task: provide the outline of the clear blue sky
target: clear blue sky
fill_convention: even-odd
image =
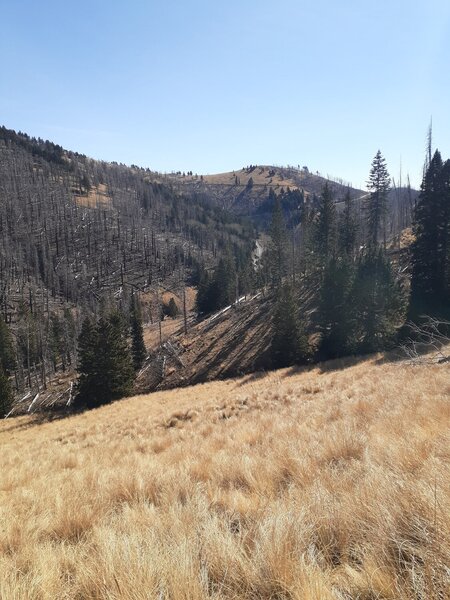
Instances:
[[[371,0],[229,0],[225,2],[210,0],[77,0],[0,0],[0,124],[51,140],[95,158],[142,165],[162,171],[189,170],[200,173],[220,172],[250,164],[298,164],[347,179],[357,186],[364,186],[372,158],[379,147],[386,158],[391,173],[397,177],[401,159],[404,174],[409,171],[413,183],[419,185],[428,122],[433,117],[434,143],[447,158],[450,154],[450,2],[446,0]]]

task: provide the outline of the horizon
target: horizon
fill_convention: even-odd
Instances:
[[[449,156],[450,118],[444,109],[450,96],[450,85],[440,73],[445,73],[445,57],[450,49],[450,6],[441,0],[411,6],[403,0],[391,6],[384,0],[376,6],[352,1],[342,8],[327,0],[315,4],[282,0],[275,9],[267,0],[212,6],[203,0],[186,4],[176,0],[169,6],[135,1],[125,7],[115,3],[81,1],[75,8],[49,0],[43,6],[28,1],[2,8],[5,30],[0,43],[4,80],[0,108],[5,127],[53,142],[95,159],[140,166],[162,173],[190,171],[203,175],[231,171],[248,164],[308,166],[310,171],[345,180],[357,188],[365,189],[371,162],[378,148],[386,158],[390,174],[398,183],[400,168],[404,183],[408,173],[413,187],[420,188],[428,125],[433,118],[433,148],[439,148],[444,157]]]

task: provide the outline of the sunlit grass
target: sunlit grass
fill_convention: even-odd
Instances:
[[[444,599],[449,597],[450,511],[450,371],[446,365],[408,367],[401,363],[379,364],[373,359],[342,368],[342,362],[298,372],[285,371],[138,397],[63,420],[34,426],[27,416],[0,422],[1,463],[0,476],[0,599],[171,599],[230,598],[358,599]]]

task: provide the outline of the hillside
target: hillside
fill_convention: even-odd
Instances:
[[[321,194],[325,184],[329,185],[337,204],[341,203],[347,191],[359,207],[363,207],[364,202],[367,198],[367,192],[353,187],[348,183],[341,179],[310,172],[307,167],[286,167],[266,165],[252,165],[230,172],[203,175],[180,173],[167,175],[163,178],[157,176],[156,181],[169,181],[178,189],[192,191],[200,195],[205,195],[218,206],[238,215],[250,215],[259,223],[267,223],[270,219],[273,203],[269,201],[269,194],[283,195],[287,193],[299,192],[301,196],[293,195],[292,209],[297,208],[301,198],[307,201],[312,201]],[[390,210],[393,216],[392,230],[396,232],[410,225],[412,211],[419,193],[412,188],[393,185],[389,197]]]
[[[29,387],[45,389],[48,379],[75,366],[77,338],[84,316],[99,313],[107,307],[116,306],[126,314],[133,294],[145,295],[151,321],[158,315],[160,289],[178,289],[189,283],[197,267],[212,268],[225,249],[244,256],[251,254],[256,234],[252,225],[226,213],[204,198],[194,197],[174,190],[171,185],[156,182],[151,170],[93,160],[52,143],[0,127],[0,312],[13,333],[17,357],[15,384],[22,396]]]
[[[254,599],[341,600],[345,598],[396,600],[443,600],[449,594],[450,537],[449,444],[449,366],[443,365],[411,367],[375,356],[361,361],[337,361],[306,369],[290,369],[133,398],[62,420],[42,423],[26,416],[0,422],[2,457],[0,473],[1,523],[0,597],[34,600],[75,599]]]
[[[271,211],[272,206],[266,206],[270,190],[276,194],[287,191],[300,191],[307,199],[320,194],[326,181],[331,187],[338,201],[342,199],[348,188],[347,184],[341,180],[332,180],[317,173],[311,173],[307,168],[281,167],[266,165],[252,165],[235,171],[209,175],[177,174],[166,175],[165,180],[171,182],[180,189],[191,190],[199,194],[205,194],[218,205],[236,214],[245,215],[259,215],[260,219],[266,217]],[[366,194],[363,191],[350,187],[352,198],[358,198]]]
[[[118,309],[125,323],[129,320],[132,302],[137,304],[147,327],[147,345],[156,368],[146,371],[153,381],[139,380],[137,389],[148,391],[162,385],[170,387],[239,374],[270,366],[266,356],[271,337],[267,320],[270,310],[262,292],[268,276],[268,266],[262,254],[267,245],[267,231],[278,196],[290,239],[289,262],[284,271],[295,270],[300,294],[311,292],[301,283],[309,260],[315,260],[312,244],[321,210],[318,196],[327,182],[333,193],[331,202],[338,204],[336,227],[342,229],[343,195],[350,190],[357,233],[353,246],[364,248],[366,193],[309,172],[307,168],[250,166],[236,172],[198,177],[192,173],[166,176],[138,167],[92,160],[53,143],[0,127],[0,311],[12,335],[10,346],[14,360],[8,371],[16,398],[23,401],[20,410],[61,403],[70,405],[78,353],[77,342],[83,321]],[[246,302],[215,322],[199,323],[193,302],[196,287],[204,290],[213,283],[215,268],[226,255],[229,259],[227,298],[216,305],[199,305],[201,313],[208,314],[244,295],[257,298],[257,302]],[[398,253],[398,262],[406,262],[401,234],[409,223],[414,200],[413,190],[394,189],[391,193],[391,209],[386,220],[386,238],[392,254]],[[188,335],[180,337],[181,321],[161,324],[161,337],[159,330],[165,295],[176,295],[180,309],[187,288],[192,295],[187,307]],[[155,347],[174,333],[180,359],[173,359],[173,348],[162,352]],[[407,263],[398,271],[406,273]]]
[[[0,131],[0,220],[1,234],[0,257],[2,272],[1,309],[8,321],[18,297],[50,296],[52,301],[61,299],[76,304],[83,302],[95,307],[101,299],[120,294],[123,288],[143,290],[155,283],[180,280],[182,267],[191,267],[194,261],[204,260],[209,265],[214,255],[227,245],[243,245],[253,234],[236,219],[232,219],[203,199],[188,197],[175,192],[171,186],[155,182],[150,170],[93,160],[50,143],[2,127]]]

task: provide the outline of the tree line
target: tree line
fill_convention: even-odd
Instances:
[[[329,185],[325,183],[316,208],[305,209],[299,229],[300,242],[287,228],[280,198],[275,200],[271,229],[271,237],[264,263],[265,278],[276,298],[272,318],[272,364],[277,367],[306,363],[313,357],[322,360],[377,351],[392,347],[403,333],[402,327],[406,319],[418,322],[424,315],[450,318],[450,161],[443,162],[438,150],[427,162],[412,225],[414,241],[409,251],[410,280],[403,274],[405,270],[387,236],[388,198],[391,182],[385,160],[379,150],[372,162],[368,183],[368,194],[361,208],[347,192],[339,212]],[[309,297],[299,303],[297,299],[303,295]]]

